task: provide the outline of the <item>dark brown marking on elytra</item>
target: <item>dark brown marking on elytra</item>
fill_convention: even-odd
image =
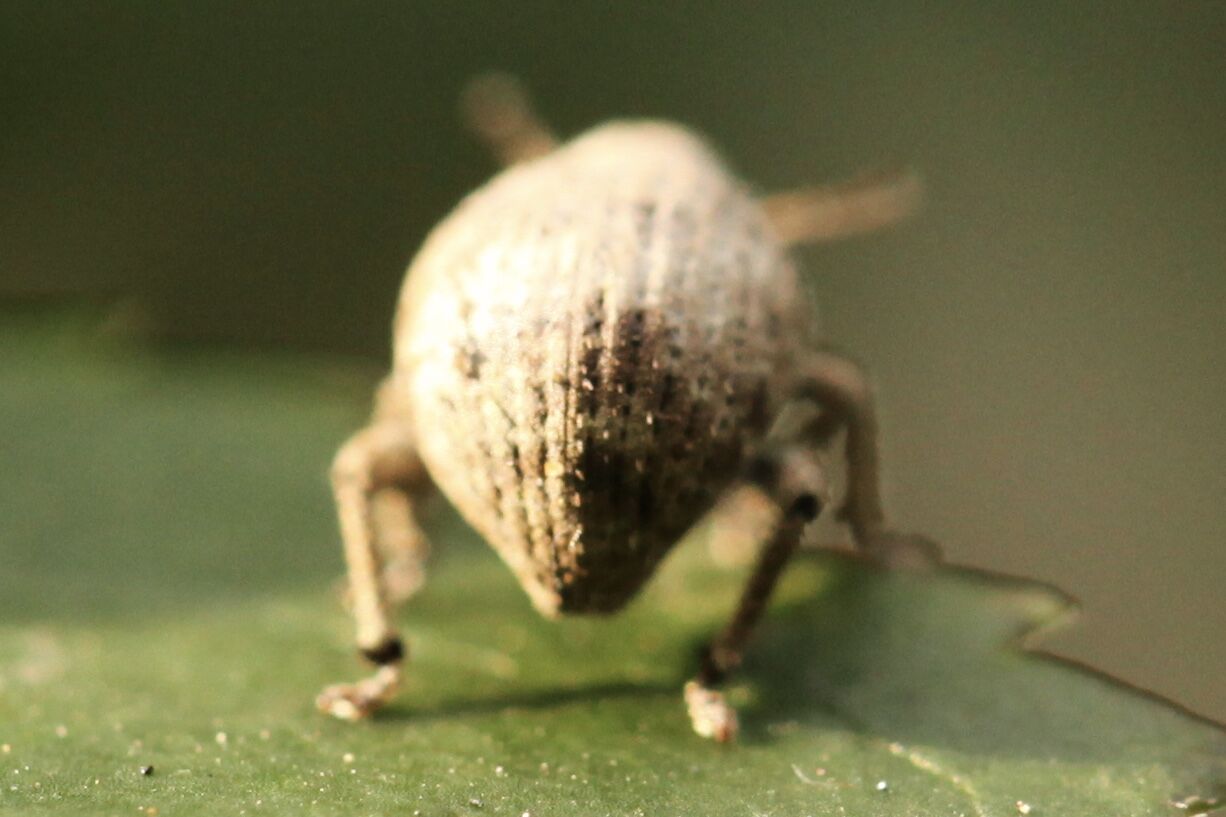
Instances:
[[[582,354],[580,377],[580,389],[587,395],[587,399],[580,402],[586,406],[585,414],[591,416],[596,397],[603,387],[601,372],[601,362],[603,354],[603,350],[599,345],[587,347]]]
[[[517,512],[516,516],[519,526],[518,535],[523,545],[531,552],[531,524],[526,504],[524,470],[522,465],[520,448],[514,437],[515,427],[513,426],[507,430],[507,441],[509,449],[508,465],[514,477],[514,493],[512,498],[516,506]]]
[[[486,360],[485,356],[480,350],[471,345],[467,345],[458,349],[456,355],[456,367],[463,377],[469,380],[477,381],[481,380],[481,369]]]
[[[499,476],[501,469],[494,454],[489,435],[490,431],[485,423],[480,423],[479,428],[475,430],[472,436],[473,447],[477,452],[482,461],[481,467],[485,469],[486,477],[491,489],[491,495],[485,498],[491,505],[496,519],[500,524],[506,521],[504,504],[507,498],[500,483]],[[481,392],[474,390],[469,391],[474,396],[478,404],[482,399]],[[470,416],[480,419],[482,415],[479,410],[473,409]]]
[[[480,413],[474,400],[479,400],[478,381],[466,380],[467,388],[462,387],[455,397],[463,401],[463,411],[451,395],[444,393],[440,395],[440,401],[459,421],[474,444],[460,447],[464,461],[469,491],[483,503],[496,521],[502,517],[502,494],[497,482],[493,477],[493,460],[484,433],[484,424],[479,422]],[[486,474],[490,491],[484,491],[479,488],[478,474]]]
[[[535,473],[531,477],[538,481],[540,492],[544,499],[544,507],[540,509],[543,522],[541,536],[551,570],[557,573],[558,553],[552,510],[549,506],[548,493],[546,483],[546,467],[549,456],[548,446],[549,438],[546,431],[549,427],[549,405],[544,385],[539,382],[531,389],[536,399],[536,412],[535,421],[537,430],[536,440]]]
[[[641,370],[640,363],[646,339],[648,317],[645,304],[648,279],[652,271],[655,244],[658,239],[655,226],[658,202],[652,198],[635,202],[632,211],[636,248],[626,284],[628,299],[615,324],[611,376],[615,403],[619,403],[618,416],[620,425],[618,447],[621,452],[628,452],[629,447],[641,445],[643,417],[632,416],[639,403],[635,398],[640,386],[651,386],[650,373]],[[619,471],[613,503],[618,510],[619,539],[632,539],[641,526],[637,514],[637,502],[626,501],[637,495],[643,475],[629,469],[631,456],[619,456]]]
[[[460,396],[465,404],[465,411],[454,414],[467,427],[465,431],[473,444],[459,447],[465,453],[468,487],[472,494],[485,504],[496,523],[503,518],[503,495],[496,478],[496,466],[481,418],[480,406],[484,389],[481,379],[468,376],[466,369],[470,366],[469,354],[479,354],[479,346],[472,332],[473,303],[458,279],[453,277],[448,283],[455,293],[459,327],[462,336],[456,350],[456,360],[460,373],[465,376],[467,387],[462,387]],[[479,489],[477,474],[485,474],[490,490],[486,492]],[[456,404],[448,398],[447,405],[455,412]]]
[[[598,396],[603,386],[603,379],[601,375],[602,358],[604,354],[603,331],[603,322],[605,294],[602,288],[585,307],[584,312],[589,316],[580,339],[581,359],[579,370],[579,380],[580,396],[578,402],[578,413],[589,419],[594,417]]]
[[[765,377],[760,377],[753,389],[748,416],[749,427],[755,430],[764,430],[769,420],[769,380]]]
[[[620,524],[624,517],[622,516],[623,504],[624,482],[626,474],[625,458],[620,451],[607,456],[603,461],[606,469],[604,476],[609,497],[609,503],[616,517],[614,521]]]
[[[650,479],[644,479],[640,484],[637,508],[637,516],[638,522],[642,525],[649,525],[652,523],[655,506],[655,487]]]
[[[576,475],[584,482],[582,489],[591,499],[584,506],[590,511],[595,504],[594,500],[598,498],[601,492],[599,455],[594,444],[589,441],[584,446],[579,456],[580,465]]]
[[[670,372],[665,374],[661,380],[661,384],[659,396],[657,403],[657,409],[662,416],[670,407],[675,396],[677,376]]]

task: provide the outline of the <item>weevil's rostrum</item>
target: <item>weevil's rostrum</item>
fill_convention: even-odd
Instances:
[[[380,389],[372,422],[341,447],[332,472],[360,649],[379,669],[365,681],[328,687],[317,700],[321,709],[343,718],[363,717],[392,696],[406,651],[391,625],[389,603],[420,585],[426,542],[413,517],[414,502],[435,484],[510,565],[538,609],[547,615],[617,611],[632,597],[683,533],[737,487],[756,485],[780,511],[738,607],[708,649],[697,677],[685,687],[685,700],[696,732],[723,741],[736,735],[736,719],[717,687],[735,666],[782,570],[827,496],[816,454],[846,430],[847,485],[838,510],[860,546],[884,556],[920,541],[891,534],[884,526],[877,483],[875,419],[868,385],[852,363],[817,346],[810,332],[811,309],[801,295],[786,245],[867,231],[892,222],[909,210],[916,191],[911,177],[900,176],[756,199],[701,139],[680,126],[657,122],[611,123],[558,147],[511,82],[496,77],[476,85],[468,103],[476,128],[510,167],[468,198],[431,233],[409,271],[394,325],[394,368]],[[785,435],[767,433],[783,404],[808,402],[812,416]]]
[[[696,137],[678,127],[653,123],[605,125],[541,160],[518,165],[466,200],[431,236],[410,271],[396,326],[395,378],[409,403],[421,456],[444,492],[512,567],[543,612],[614,611],[632,596],[668,549],[714,503],[776,412],[808,311],[797,296],[794,271],[770,232],[763,210]]]

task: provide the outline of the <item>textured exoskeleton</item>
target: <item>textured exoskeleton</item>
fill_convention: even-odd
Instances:
[[[320,707],[343,718],[361,717],[391,696],[405,651],[388,622],[388,551],[398,551],[403,585],[416,586],[424,540],[412,520],[411,500],[434,482],[513,570],[539,611],[547,615],[615,612],[633,597],[671,547],[731,489],[749,482],[771,496],[781,513],[736,615],[708,651],[700,675],[685,688],[691,716],[698,733],[725,740],[736,732],[735,716],[715,687],[735,664],[778,575],[825,499],[822,477],[811,454],[843,426],[847,429],[848,484],[841,511],[860,545],[881,552],[901,539],[885,534],[877,487],[874,420],[868,388],[854,365],[817,347],[786,244],[855,233],[892,222],[909,208],[915,183],[905,176],[758,199],[728,171],[704,141],[682,127],[659,122],[614,122],[557,147],[508,80],[494,78],[476,85],[468,105],[478,128],[511,166],[465,200],[431,233],[409,271],[394,324],[394,368],[381,388],[373,422],[340,450],[333,470],[361,649],[380,669],[366,682],[331,687],[320,696]],[[785,402],[808,399],[816,411],[787,439],[768,439],[767,432]]]

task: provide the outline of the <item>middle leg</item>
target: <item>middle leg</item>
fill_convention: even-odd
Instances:
[[[845,429],[844,457],[847,467],[846,491],[838,516],[846,522],[858,547],[881,562],[895,566],[928,566],[940,560],[939,548],[931,541],[919,535],[901,533],[887,526],[881,491],[878,423],[872,389],[862,369],[849,359],[831,351],[812,351],[802,364],[796,388],[797,397],[810,401],[822,410],[800,434],[814,445],[825,445],[839,428]]]

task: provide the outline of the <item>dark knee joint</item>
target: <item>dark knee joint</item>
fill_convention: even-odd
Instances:
[[[405,648],[402,640],[396,636],[389,636],[373,648],[364,648],[359,651],[364,658],[373,664],[381,666],[403,662],[405,655]]]
[[[739,653],[717,644],[710,644],[703,648],[700,657],[699,670],[697,679],[701,685],[707,688],[713,688],[721,685],[730,673],[737,669],[741,661]]]
[[[816,494],[810,493],[802,493],[794,499],[787,510],[787,514],[800,519],[805,522],[810,522],[816,519],[821,511],[822,505]]]
[[[826,486],[824,477],[819,466],[811,457],[796,451],[774,451],[759,453],[747,462],[745,470],[745,479],[768,495],[786,515],[807,523],[817,518],[823,508],[822,496]]]

